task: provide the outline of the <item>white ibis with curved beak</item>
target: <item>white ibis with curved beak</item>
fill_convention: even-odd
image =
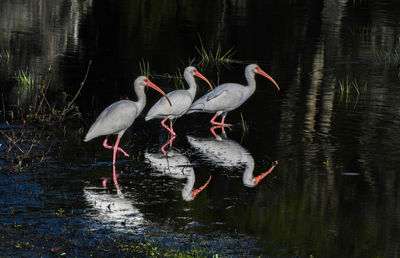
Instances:
[[[136,102],[129,100],[121,100],[112,104],[102,111],[97,120],[93,123],[85,137],[84,142],[89,141],[99,136],[105,135],[106,137],[103,143],[103,146],[108,149],[113,149],[113,164],[115,168],[116,157],[117,151],[122,152],[126,157],[130,157],[122,148],[118,147],[120,140],[124,133],[133,123],[142,111],[146,103],[146,96],[144,90],[146,86],[150,87],[158,91],[165,96],[171,106],[170,101],[166,95],[166,93],[144,76],[139,76],[134,83],[134,89],[138,99]],[[108,135],[112,134],[116,134],[117,138],[114,147],[107,144]]]
[[[259,182],[272,172],[278,164],[278,161],[274,161],[271,167],[266,171],[256,176],[253,175],[255,164],[254,160],[250,153],[237,142],[228,138],[223,138],[219,137],[213,138],[212,137],[206,138],[199,138],[191,136],[187,136],[188,142],[205,157],[205,158],[218,166],[222,166],[228,168],[239,167],[243,164],[244,168],[242,178],[242,182],[247,187],[254,187],[259,184]]]
[[[167,94],[172,103],[172,106],[168,105],[168,104],[164,98],[162,98],[152,106],[152,107],[148,112],[145,118],[146,121],[150,120],[154,118],[161,118],[163,119],[161,123],[163,127],[167,129],[174,137],[176,134],[173,129],[173,120],[185,114],[191,106],[193,101],[196,94],[196,84],[194,76],[196,76],[202,79],[207,82],[211,89],[213,89],[211,84],[194,66],[189,66],[185,68],[183,76],[190,87],[186,90],[176,90],[171,92]],[[170,128],[165,123],[168,118],[170,121]]]
[[[177,151],[171,150],[167,155],[159,153],[155,153],[145,152],[145,158],[150,164],[153,167],[158,171],[172,178],[179,179],[185,179],[187,180],[181,192],[183,200],[188,201],[193,201],[200,192],[206,188],[210,181],[212,177],[210,176],[208,180],[200,187],[196,189],[193,189],[195,182],[195,175],[193,167],[187,157]]]
[[[256,88],[255,74],[260,74],[267,78],[280,90],[278,85],[273,78],[266,73],[256,64],[251,64],[246,66],[245,71],[245,75],[247,82],[247,86],[235,83],[225,83],[220,85],[194,102],[189,109],[187,113],[188,114],[195,112],[199,112],[216,113],[210,121],[210,124],[222,126],[231,126],[231,124],[225,124],[225,118],[228,112],[237,108],[247,100],[254,92]],[[216,122],[215,119],[222,114],[222,118],[221,122]]]

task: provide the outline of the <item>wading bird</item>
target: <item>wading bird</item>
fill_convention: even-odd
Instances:
[[[217,166],[221,166],[226,168],[230,171],[234,168],[243,168],[242,182],[245,187],[254,187],[259,184],[261,180],[271,173],[278,164],[278,161],[274,161],[268,170],[256,176],[253,175],[255,164],[255,162],[251,154],[237,142],[228,138],[224,134],[224,137],[218,137],[200,138],[192,136],[187,136],[188,141],[194,149],[200,152],[203,157]]]
[[[139,76],[134,83],[134,89],[138,99],[136,102],[129,100],[121,100],[112,104],[102,111],[97,120],[93,123],[85,137],[84,141],[87,142],[99,136],[106,136],[102,146],[108,149],[113,149],[113,165],[115,168],[116,155],[118,151],[122,152],[126,157],[130,157],[122,148],[118,147],[120,140],[124,133],[133,123],[142,111],[146,103],[146,96],[144,90],[146,86],[150,87],[158,91],[165,96],[171,106],[170,101],[166,95],[159,87],[154,84],[145,76]],[[116,134],[117,138],[114,147],[107,144],[108,135],[112,134]]]
[[[188,201],[192,201],[201,191],[205,189],[211,180],[211,175],[208,179],[202,186],[193,190],[196,179],[193,166],[190,162],[188,158],[184,155],[176,150],[172,150],[166,154],[145,152],[145,157],[146,161],[154,168],[161,173],[153,174],[156,175],[166,175],[172,178],[179,179],[186,179],[186,182],[181,192],[183,200]]]
[[[247,100],[254,92],[256,88],[255,74],[260,74],[267,78],[280,90],[278,85],[273,78],[266,73],[256,64],[251,64],[246,66],[245,71],[245,75],[247,82],[247,86],[235,83],[225,83],[220,85],[210,92],[198,99],[192,104],[187,113],[188,114],[195,112],[199,112],[216,113],[210,121],[210,124],[222,126],[231,126],[231,124],[225,124],[225,118],[228,112],[237,108]],[[222,114],[222,118],[221,122],[216,122],[215,119]]]
[[[168,104],[164,98],[162,98],[152,106],[152,107],[148,112],[145,118],[146,121],[150,120],[154,118],[162,118],[161,124],[165,128],[170,132],[172,136],[175,136],[176,134],[173,129],[173,120],[178,118],[185,114],[191,106],[193,101],[196,94],[196,84],[194,76],[196,76],[202,79],[208,83],[211,89],[213,89],[211,84],[194,66],[189,66],[185,68],[183,76],[190,87],[186,90],[176,90],[171,92],[167,94],[168,98],[172,101],[172,106],[168,105]],[[170,128],[165,123],[168,118],[170,122]]]

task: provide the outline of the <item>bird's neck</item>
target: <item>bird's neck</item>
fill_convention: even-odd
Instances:
[[[249,96],[253,94],[256,88],[255,74],[252,72],[246,72],[245,75],[247,82],[247,87],[249,92]]]
[[[253,182],[254,178],[253,173],[255,165],[255,163],[253,157],[249,154],[251,153],[247,153],[242,157],[241,164],[245,164],[245,169],[242,176],[243,184],[247,185],[251,185],[255,184]]]
[[[144,91],[144,87],[140,86],[136,87],[135,88],[135,92],[137,96],[137,101],[135,102],[138,109],[138,114],[141,113],[146,104],[146,95]]]
[[[189,90],[188,88],[187,90],[191,96],[193,100],[196,94],[196,90],[197,88],[194,76],[185,74],[184,77],[189,86]]]
[[[187,176],[187,180],[182,190],[182,195],[183,199],[190,199],[192,195],[192,191],[194,186],[195,180],[195,175],[193,169],[190,174]]]

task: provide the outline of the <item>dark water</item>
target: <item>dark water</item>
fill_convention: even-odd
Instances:
[[[46,75],[50,62],[52,66],[52,83],[48,93],[49,99],[57,99],[65,92],[74,96],[83,78],[90,59],[92,63],[86,83],[76,102],[85,118],[73,127],[83,127],[84,133],[59,135],[44,166],[9,175],[6,159],[2,158],[0,223],[29,225],[40,231],[56,235],[67,227],[82,232],[113,232],[129,235],[148,231],[165,246],[180,248],[196,246],[212,248],[219,254],[351,257],[398,257],[400,250],[400,205],[398,167],[400,163],[400,69],[400,2],[387,0],[373,1],[189,1],[35,1],[2,1],[0,11],[0,80],[3,111],[20,106],[25,108],[34,102],[36,92],[18,90],[14,71],[27,69],[38,81]],[[192,114],[178,120],[175,125],[177,135],[167,160],[160,157],[159,149],[169,138],[158,121],[145,122],[141,115],[123,137],[121,144],[132,158],[118,157],[118,193],[112,179],[112,152],[101,147],[102,138],[84,144],[83,135],[99,113],[111,103],[127,96],[135,98],[131,83],[141,72],[138,64],[143,60],[149,64],[153,81],[167,92],[175,89],[174,82],[164,75],[182,71],[192,59],[198,65],[201,43],[214,54],[220,44],[223,52],[234,49],[233,62],[217,67],[213,64],[197,67],[212,83],[235,82],[245,83],[243,69],[247,63],[256,63],[280,84],[280,93],[265,78],[257,77],[257,89],[254,95],[237,110],[228,114],[227,121],[234,124],[219,141],[209,131],[210,114]],[[279,165],[257,185],[251,185],[252,178],[268,170],[275,159]],[[204,185],[211,176],[209,184],[192,201],[190,191]],[[148,104],[143,114],[159,96],[148,90]],[[8,141],[2,134],[0,149],[6,155]],[[248,126],[248,132],[242,130],[241,113]],[[1,129],[11,135],[10,126],[3,124]],[[198,97],[208,90],[200,85]]]

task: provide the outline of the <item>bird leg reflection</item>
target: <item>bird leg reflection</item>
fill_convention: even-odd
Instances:
[[[171,135],[171,136],[165,144],[161,147],[161,151],[162,151],[164,155],[167,155],[167,151],[166,153],[165,148],[167,145],[170,145],[170,149],[172,146],[172,144],[174,140],[176,137],[175,135]]]
[[[213,176],[210,176],[206,183],[202,186],[197,189],[193,190],[192,193],[194,199],[195,197],[195,196],[201,192],[209,183],[212,177]]]
[[[278,161],[274,161],[270,169],[267,171],[254,178],[254,184],[256,185],[264,178],[270,173],[272,172],[274,168],[278,165]]]
[[[117,179],[122,173],[122,170],[120,173],[116,173],[116,168],[114,164],[113,165],[113,179],[114,185],[117,191],[117,193],[120,198],[125,198],[120,190],[119,185]],[[103,179],[102,184],[105,189],[107,186],[107,184],[110,179],[111,178],[107,177]]]
[[[217,140],[220,140],[218,141],[222,140],[221,136],[218,135],[215,131],[215,129],[220,129],[222,130],[222,134],[225,138],[227,137],[226,134],[225,129],[224,131],[225,126],[213,126],[209,128],[211,129],[210,130],[211,132]]]
[[[108,145],[107,140],[108,142],[108,136],[107,136],[104,141],[103,143],[103,147],[104,147],[108,149],[112,149],[115,148],[113,147],[118,148],[116,149],[124,154],[124,156],[129,157],[129,153],[128,155],[122,148],[118,147],[118,146],[120,139],[118,136],[115,146]]]

